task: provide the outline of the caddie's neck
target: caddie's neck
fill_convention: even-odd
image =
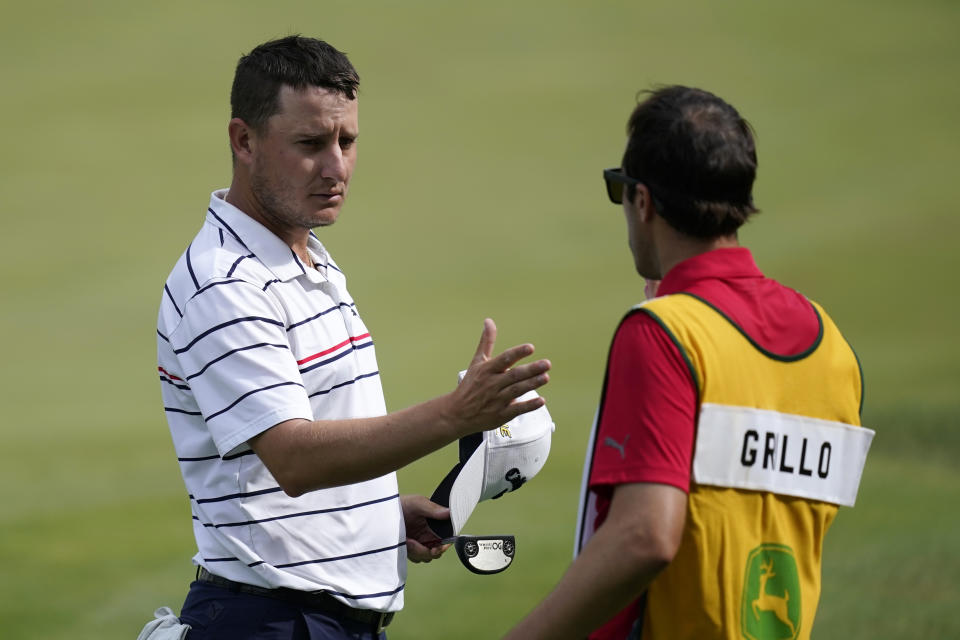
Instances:
[[[676,230],[657,212],[648,188],[643,184],[637,184],[633,199],[623,198],[623,208],[627,223],[629,244],[634,257],[635,266],[638,273],[647,280],[661,280],[677,264],[691,257],[716,249],[722,248],[739,247],[739,242],[736,233],[707,239],[693,237]]]
[[[654,246],[656,247],[657,259],[661,280],[674,266],[687,259],[716,249],[740,247],[737,233],[706,239],[698,238],[681,233],[672,227],[660,216],[656,215],[653,219]]]

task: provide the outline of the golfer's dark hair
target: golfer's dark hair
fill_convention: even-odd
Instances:
[[[752,128],[731,105],[707,91],[681,86],[669,86],[653,90],[633,111],[627,126],[628,142],[623,161],[623,169],[627,175],[638,179],[648,187],[657,212],[676,230],[696,238],[710,238],[732,234],[757,210],[753,205],[752,188],[758,166]],[[632,188],[627,194],[631,202],[636,193]]]
[[[321,87],[335,91],[352,100],[356,98],[359,81],[358,74],[346,55],[327,43],[317,39],[294,35],[260,44],[248,54],[241,57],[237,65],[231,92],[231,117],[239,118],[255,130],[260,130],[267,120],[279,110],[279,91],[285,85],[298,89],[310,87]]]

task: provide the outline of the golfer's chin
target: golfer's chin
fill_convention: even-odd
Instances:
[[[328,206],[313,210],[309,216],[312,227],[324,227],[332,225],[336,222],[339,217],[341,208],[341,204],[337,202],[336,206]]]

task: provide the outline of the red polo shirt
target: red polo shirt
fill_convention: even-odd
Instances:
[[[607,380],[601,406],[598,429],[589,478],[589,488],[597,494],[597,527],[605,520],[614,487],[619,484],[647,482],[672,485],[688,493],[698,407],[695,384],[679,350],[660,325],[645,313],[632,313],[619,325],[608,358]],[[694,294],[715,306],[764,349],[780,355],[796,355],[811,347],[820,331],[816,313],[803,295],[763,276],[746,247],[714,250],[685,260],[669,271],[660,284],[658,296],[682,292]],[[628,634],[633,618],[629,609],[592,634],[590,638],[623,638]]]

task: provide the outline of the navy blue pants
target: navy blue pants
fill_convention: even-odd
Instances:
[[[193,627],[185,637],[189,640],[386,640],[386,633],[376,634],[373,626],[345,619],[340,619],[273,598],[237,592],[208,583],[194,581],[191,585],[180,615],[180,621]]]

